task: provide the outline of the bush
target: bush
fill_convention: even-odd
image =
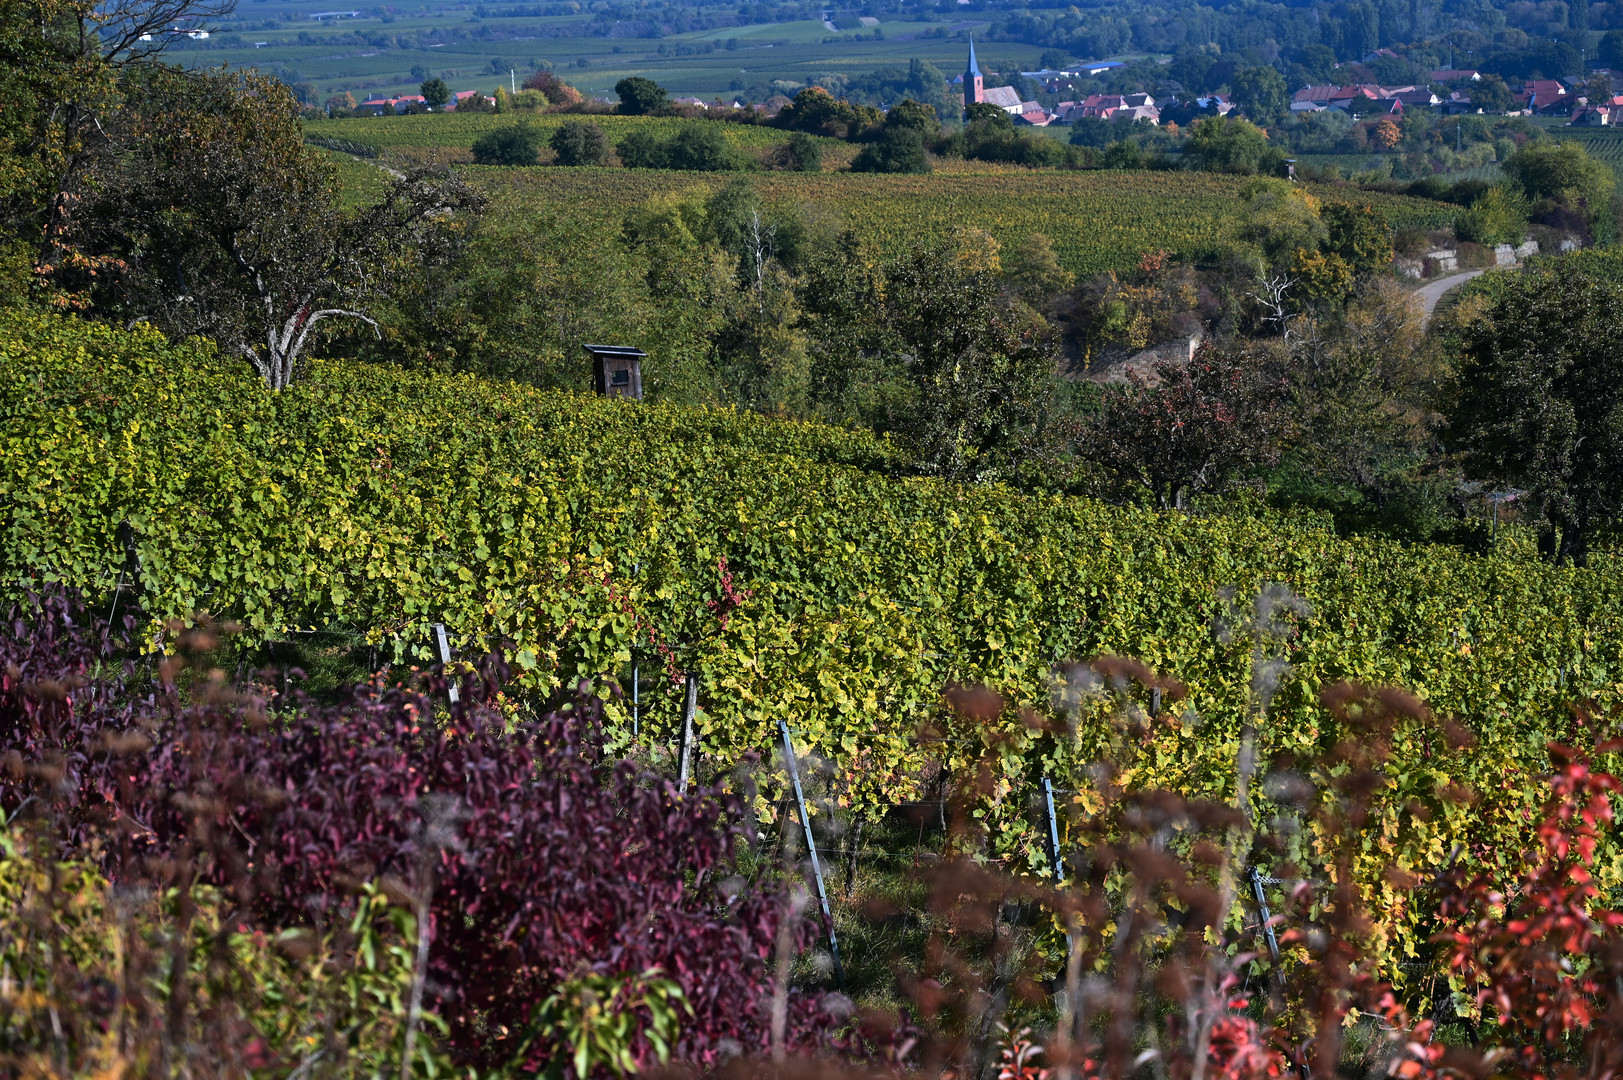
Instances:
[[[695,171],[727,171],[741,168],[741,163],[731,150],[720,126],[710,120],[685,123],[668,144],[665,154],[668,168]]]
[[[475,163],[483,165],[512,166],[530,166],[538,164],[538,156],[542,141],[541,134],[527,123],[521,123],[512,126],[493,130],[479,136],[473,141],[471,149]]]
[[[816,138],[804,132],[794,132],[788,141],[774,152],[771,159],[774,167],[789,171],[814,173],[822,171],[822,147]]]
[[[648,131],[633,131],[615,146],[623,166],[629,168],[664,168],[694,171],[734,171],[745,167],[746,161],[731,149],[720,126],[710,120],[686,121],[674,136],[665,141]]]
[[[1460,239],[1489,246],[1520,243],[1527,229],[1528,219],[1528,202],[1517,187],[1507,184],[1496,184],[1478,197],[1456,221],[1455,230]]]
[[[876,141],[867,146],[854,158],[850,169],[855,172],[898,173],[929,173],[931,166],[922,135],[914,127],[886,128]]]
[[[635,129],[614,146],[623,167],[627,168],[650,169],[667,167],[667,144],[649,131]]]
[[[163,664],[157,695],[141,695],[136,668],[107,663],[116,644],[71,597],[56,595],[39,607],[14,609],[0,629],[0,668],[29,675],[0,687],[0,757],[26,765],[0,774],[0,804],[128,893],[204,887],[243,901],[233,909],[239,933],[273,940],[352,923],[365,897],[382,893],[430,936],[424,968],[404,949],[408,978],[443,1031],[444,1048],[462,1065],[541,1071],[576,1048],[536,1030],[545,1006],[583,975],[635,980],[641,993],[657,977],[686,1004],[674,1027],[646,1005],[626,1007],[628,1058],[645,1065],[661,1057],[658,1035],[678,1061],[711,1068],[731,1053],[767,1050],[774,985],[766,962],[789,906],[782,895],[718,884],[731,873],[741,805],[719,789],[698,788],[679,800],[666,780],[599,756],[602,703],[581,690],[534,719],[515,714],[502,692],[506,664],[496,655],[461,677],[462,702],[436,720],[443,681],[410,688],[355,687],[338,706],[318,706],[294,688],[267,701],[254,686],[231,687],[174,659]],[[832,1019],[814,997],[788,995],[790,1045],[806,1050],[822,1043]],[[205,627],[178,635],[178,654],[202,657],[220,645]],[[259,959],[213,955],[212,985],[229,985],[233,967]],[[273,1016],[288,987],[273,985],[246,1025]],[[786,941],[803,948],[818,928],[797,918]],[[74,707],[39,690],[51,684],[76,686]],[[36,766],[55,761],[63,765],[46,781]],[[294,1046],[272,1042],[265,1054],[296,1052]],[[128,822],[142,822],[139,836],[126,839]]]
[[[601,166],[607,162],[610,146],[607,137],[600,125],[586,121],[570,120],[561,125],[551,136],[550,145],[556,156],[556,164],[563,166]]]

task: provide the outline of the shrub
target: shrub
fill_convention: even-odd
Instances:
[[[710,121],[688,121],[668,140],[662,140],[649,131],[633,131],[615,146],[623,166],[629,168],[665,168],[694,171],[731,171],[745,168],[745,160],[732,151],[720,126]]]
[[[483,165],[514,166],[529,166],[537,164],[542,138],[539,132],[526,122],[490,131],[477,137],[471,146],[474,162]]]
[[[0,639],[0,758],[14,765],[0,777],[0,807],[54,836],[66,857],[94,863],[120,889],[210,889],[238,900],[230,917],[265,935],[349,924],[376,890],[399,898],[429,939],[413,980],[458,1061],[538,1070],[571,1048],[546,1041],[533,1028],[547,1002],[583,974],[638,981],[627,1052],[640,1064],[660,1056],[650,1033],[655,983],[673,982],[689,1010],[668,1045],[678,1061],[712,1066],[730,1051],[767,1049],[774,981],[766,962],[789,906],[784,896],[717,885],[730,872],[740,804],[719,789],[700,788],[679,799],[667,781],[597,754],[602,703],[581,690],[534,720],[516,712],[500,693],[507,669],[498,655],[460,677],[464,702],[445,716],[434,703],[443,681],[412,688],[355,687],[338,706],[319,706],[298,692],[232,687],[171,657],[160,666],[158,686],[143,694],[134,668],[112,665],[114,641],[70,597],[12,611]],[[819,1044],[833,1020],[815,999],[790,995],[790,1042],[803,1050]],[[180,652],[203,656],[219,642],[204,628],[180,635]],[[785,932],[803,945],[815,926],[798,921]],[[66,699],[50,688],[75,687]]]
[[[813,173],[822,171],[822,147],[815,137],[803,132],[794,132],[786,143],[776,149],[771,156],[769,164],[773,167],[788,171]]]
[[[896,173],[928,173],[932,169],[923,138],[917,130],[909,127],[886,128],[877,140],[867,146],[853,159],[851,170],[857,172]]]
[[[607,137],[600,125],[585,121],[571,120],[564,123],[553,134],[549,142],[556,155],[556,164],[564,166],[601,166],[607,162],[610,147]]]

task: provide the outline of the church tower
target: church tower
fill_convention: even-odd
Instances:
[[[969,46],[968,66],[964,78],[964,103],[966,111],[971,104],[982,102],[984,98],[984,89],[983,76],[977,64],[972,35]]]

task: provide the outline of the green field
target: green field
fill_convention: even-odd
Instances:
[[[508,9],[460,4],[400,13],[337,21],[314,21],[309,16],[333,5],[304,0],[241,7],[207,42],[176,44],[174,59],[189,66],[253,66],[293,83],[308,83],[320,98],[347,91],[358,98],[415,92],[422,78],[414,69],[445,78],[453,90],[478,89],[487,92],[549,64],[585,93],[612,99],[614,83],[631,74],[653,78],[675,94],[710,100],[749,90],[758,98],[776,82],[803,84],[824,75],[858,75],[919,56],[949,74],[962,70],[968,34],[985,30],[986,20],[965,10],[934,21],[881,21],[880,26],[830,30],[820,21],[761,22],[650,36],[601,35],[590,11],[568,16],[503,15]],[[1000,42],[981,49],[981,66],[994,70],[1036,67],[1041,47]],[[734,21],[737,8],[692,8],[689,21]]]

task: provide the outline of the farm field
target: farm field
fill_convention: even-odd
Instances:
[[[602,35],[591,13],[561,16],[512,14],[523,10],[451,5],[408,13],[319,22],[309,17],[331,5],[281,2],[243,9],[207,42],[177,44],[176,62],[198,67],[228,64],[271,72],[291,84],[308,83],[318,97],[349,91],[358,98],[414,92],[425,74],[443,76],[454,90],[477,89],[486,91],[549,64],[585,93],[612,99],[614,83],[631,74],[654,78],[674,94],[718,98],[749,89],[758,95],[777,81],[802,84],[824,75],[858,75],[919,56],[951,74],[962,66],[967,37],[988,24],[965,11],[939,21],[883,21],[873,29],[842,18],[833,32],[818,19],[729,25],[737,20],[736,9],[694,9],[690,19],[698,28],[662,36]],[[981,64],[991,69],[1037,66],[1040,47],[1000,42],[982,49]]]
[[[1131,268],[1146,250],[1162,249],[1191,256],[1226,237],[1246,178],[1191,172],[1060,171],[949,159],[932,175],[762,173],[756,176],[757,187],[770,202],[796,205],[854,228],[894,253],[920,237],[944,238],[956,227],[980,227],[1007,246],[1037,231],[1050,237],[1064,267],[1080,275]],[[503,168],[468,166],[468,173],[512,212],[547,205],[567,204],[580,220],[600,222],[616,230],[627,209],[663,193],[707,195],[733,175],[610,168]],[[366,144],[402,161],[438,158],[452,162],[467,162],[466,149],[479,133],[518,122],[506,114],[428,115],[307,122],[308,138]],[[1397,228],[1436,228],[1448,223],[1458,208],[1428,200],[1325,186],[1314,189],[1322,199],[1375,204]],[[779,129],[721,123],[734,147],[761,152],[788,137]],[[681,121],[677,119],[595,116],[613,141],[639,125],[668,135]],[[830,166],[850,159],[852,145],[825,139]],[[567,117],[541,114],[526,120],[548,133]],[[362,176],[346,168],[346,178]]]
[[[362,144],[381,150],[434,148],[467,149],[483,133],[523,123],[548,136],[566,121],[583,117],[541,113],[529,114],[453,113],[306,121],[304,127],[307,138]],[[584,117],[603,128],[612,143],[635,130],[646,130],[663,139],[674,135],[685,122],[680,118],[604,115]],[[780,145],[788,138],[788,132],[775,128],[723,122],[718,126],[734,149],[761,150]],[[845,145],[838,140],[823,139],[825,150]]]
[[[1162,249],[1191,256],[1227,237],[1244,179],[1205,174],[1176,172],[1066,172],[965,165],[966,171],[917,176],[834,173],[815,175],[772,173],[757,176],[757,187],[768,201],[795,204],[817,215],[839,219],[893,254],[922,238],[944,238],[959,226],[983,229],[1008,246],[1035,232],[1048,235],[1064,267],[1081,276],[1132,268],[1147,250]],[[473,169],[469,172],[513,208],[567,203],[583,218],[618,221],[626,208],[665,192],[706,194],[725,181],[719,175],[614,169]],[[1398,228],[1437,227],[1451,218],[1455,208],[1422,200],[1352,191],[1348,193],[1378,206]]]

